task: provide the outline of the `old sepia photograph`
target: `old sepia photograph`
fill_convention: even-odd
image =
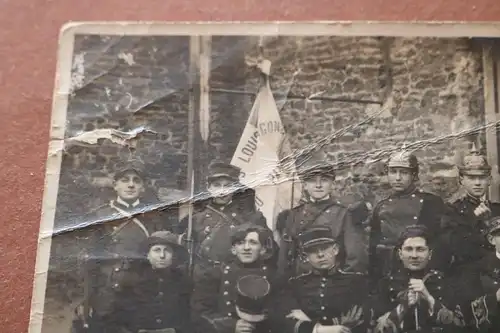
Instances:
[[[500,333],[500,24],[343,22],[275,23],[101,23],[70,23],[61,29],[44,194],[29,333]]]

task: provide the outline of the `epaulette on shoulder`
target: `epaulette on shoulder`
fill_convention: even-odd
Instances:
[[[347,204],[342,203],[342,202],[337,199],[333,199],[332,201],[334,206],[335,205],[336,205],[346,209],[350,208],[349,207],[349,205]]]
[[[291,209],[291,210],[295,210],[299,209],[304,206],[307,202],[308,201],[303,201],[299,202],[296,206]]]
[[[430,270],[428,274],[429,279],[431,277],[432,277],[440,279],[442,279],[444,276],[443,272],[436,270]]]
[[[103,204],[95,208],[91,209],[88,213],[88,215],[94,214],[101,210],[108,208],[110,208],[110,203],[106,203],[104,204]]]
[[[385,203],[389,201],[390,198],[391,200],[391,196],[386,196],[384,197],[377,202],[376,203],[373,208],[373,211],[375,211],[379,210],[381,206]]]
[[[444,202],[443,198],[440,196],[431,192],[428,192],[420,189],[416,191],[421,194],[420,195],[426,198],[434,198],[436,200],[442,201]]]
[[[464,199],[465,197],[466,199],[467,194],[462,192],[458,192],[451,196],[447,201],[448,204],[452,205],[458,203]]]
[[[367,275],[365,273],[359,272],[346,271],[341,269],[339,269],[338,272],[344,275],[350,275],[363,276]]]
[[[308,271],[299,275],[291,277],[289,280],[290,281],[298,280],[306,276],[308,276],[312,274],[312,270]]]

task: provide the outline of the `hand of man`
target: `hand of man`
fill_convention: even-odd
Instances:
[[[410,307],[414,305],[418,302],[418,295],[415,291],[411,290],[409,290],[408,295],[408,304]]]
[[[361,307],[356,305],[348,311],[347,314],[342,314],[341,317],[340,323],[344,325],[348,324],[349,326],[354,327],[362,323],[364,321],[362,320],[363,308]]]
[[[298,309],[294,309],[285,317],[287,318],[291,318],[302,321],[311,321],[311,320],[302,310]]]
[[[351,333],[351,331],[348,327],[340,325],[330,325],[326,326],[320,325],[317,330],[318,333]]]
[[[434,300],[433,296],[430,294],[425,285],[422,279],[410,279],[410,284],[409,289],[417,294],[418,298],[418,295],[422,295],[423,298],[430,303],[431,306],[433,306]]]
[[[474,214],[477,216],[489,215],[491,212],[491,211],[486,205],[484,202],[480,202],[482,203],[474,210]]]
[[[240,320],[237,321],[235,328],[235,333],[252,333],[255,329],[255,328],[254,324],[248,322],[240,319]]]
[[[496,296],[497,302],[500,302],[500,288],[499,288],[496,293]]]

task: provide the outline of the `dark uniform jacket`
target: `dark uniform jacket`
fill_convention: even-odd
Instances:
[[[416,272],[401,269],[385,277],[380,281],[378,297],[374,297],[375,316],[378,318],[374,332],[397,333],[417,332],[417,326],[420,332],[467,332],[464,316],[460,306],[466,299],[460,296],[460,291],[450,289],[447,280],[442,272],[434,270],[425,270]],[[422,300],[410,308],[408,304],[408,287],[410,278],[423,279],[426,287],[435,300],[434,307],[430,308],[428,302]]]
[[[145,257],[143,244],[152,232],[170,227],[165,224],[164,216],[157,212],[146,212],[148,206],[140,204],[135,207],[127,207],[114,200],[107,205],[100,207],[89,215],[87,220],[93,225],[83,227],[77,231],[77,236],[83,242],[86,254],[83,261],[84,281],[89,290],[87,297],[95,315],[104,316],[108,314],[114,295],[128,279],[133,279],[137,276],[133,269],[134,265]]]
[[[267,228],[266,220],[262,213],[254,209],[249,209],[248,200],[237,200],[240,198],[235,198],[232,202],[226,205],[218,205],[211,202],[207,204],[199,211],[193,215],[193,232],[192,236],[194,244],[194,252],[199,259],[216,264],[228,260],[231,256],[231,231],[235,226],[247,223],[254,223],[263,227]],[[176,229],[177,234],[186,234],[188,227],[188,217],[185,217]]]
[[[175,333],[191,333],[190,322],[190,308],[189,304],[192,286],[184,272],[180,270],[170,268],[158,270],[152,269],[150,265],[145,265],[141,272],[140,279],[131,285],[124,286],[117,295],[114,305],[113,321],[117,328],[128,330],[125,332],[137,333],[141,330],[157,330],[169,328],[175,329]]]
[[[491,214],[487,216],[476,216],[473,211],[480,205],[481,201],[469,195],[465,195],[460,198],[454,200],[450,202],[450,206],[453,208],[456,215],[456,224],[453,238],[454,242],[453,246],[455,254],[455,266],[460,266],[461,270],[465,266],[471,266],[470,269],[474,269],[478,268],[475,264],[491,251],[494,251],[494,247],[487,241],[486,234],[487,227],[485,223],[488,218],[500,216],[500,203],[488,201],[484,203],[491,209]]]
[[[351,329],[352,333],[365,333],[371,321],[371,313],[365,306],[368,290],[368,281],[365,274],[352,272],[349,273],[336,268],[323,272],[313,270],[290,279],[276,300],[278,310],[275,315],[280,317],[275,321],[280,323],[281,333],[312,333],[316,324],[329,325],[342,325]],[[300,310],[307,315],[309,320],[285,317],[294,310]]]
[[[237,292],[236,287],[237,281],[242,277],[246,275],[259,275],[267,278],[271,284],[272,290],[274,284],[275,272],[272,268],[259,262],[248,265],[244,265],[234,259],[233,261],[209,268],[205,270],[201,269],[195,270],[194,281],[194,289],[191,304],[193,323],[195,327],[194,332],[199,333],[234,333],[236,323],[239,318],[236,312],[235,304]],[[269,333],[268,323],[259,324],[255,333]]]
[[[500,261],[495,251],[488,254],[479,262],[482,291],[482,295],[473,300],[465,309],[470,309],[470,313],[466,312],[464,313],[469,322],[471,327],[483,333],[487,333],[500,332],[500,307],[496,297],[496,293],[500,287]]]
[[[370,272],[373,278],[389,274],[390,270],[397,270],[399,262],[395,257],[394,249],[402,232],[410,225],[421,224],[429,228],[430,234],[438,237],[435,244],[439,247],[434,250],[432,267],[441,269],[447,265],[451,257],[447,245],[447,236],[452,217],[449,209],[441,198],[414,188],[404,194],[392,195],[382,200],[375,206],[370,223]]]
[[[479,279],[479,272],[481,269],[481,259],[494,251],[494,247],[488,242],[486,235],[487,227],[485,222],[489,217],[500,216],[500,204],[491,202],[484,202],[491,210],[491,214],[477,217],[473,211],[480,205],[481,201],[469,195],[464,195],[448,203],[454,212],[454,224],[451,236],[451,248],[453,251],[453,263],[451,267],[450,274],[456,277],[453,282],[457,284],[456,289],[460,289],[467,290],[467,286]]]
[[[363,227],[354,225],[350,210],[338,201],[333,199],[329,199],[318,202],[307,202],[290,210],[283,211],[278,215],[276,228],[282,239],[280,251],[286,251],[286,253],[281,253],[279,258],[286,258],[286,264],[292,267],[299,254],[298,252],[297,235],[308,228],[318,226],[327,226],[332,229],[333,237],[338,240],[341,245],[340,259],[343,263],[346,271],[365,272],[367,269],[367,248],[363,231]],[[295,275],[296,271],[291,275]]]

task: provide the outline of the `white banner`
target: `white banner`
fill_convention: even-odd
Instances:
[[[256,206],[266,218],[268,226],[274,231],[277,215],[282,211],[295,206],[300,200],[302,191],[300,182],[295,181],[295,163],[273,95],[270,86],[268,77],[270,62],[265,59],[262,70],[266,75],[265,83],[260,88],[253,106],[248,120],[232,160],[231,164],[241,168],[241,183],[256,190]]]

